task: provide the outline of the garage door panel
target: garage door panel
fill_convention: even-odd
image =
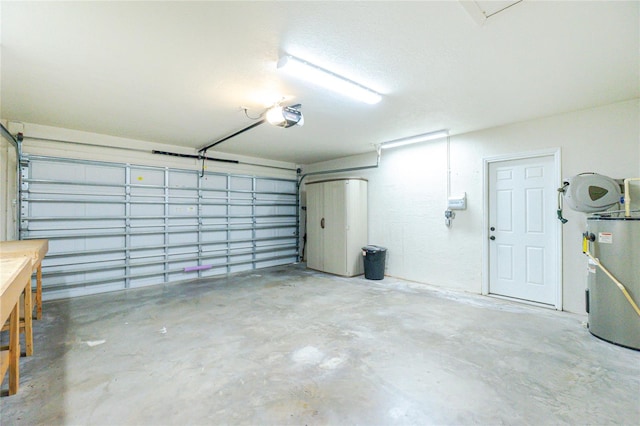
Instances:
[[[297,183],[294,177],[287,179],[208,172],[201,179],[199,171],[26,155],[22,160],[22,176],[20,238],[49,238],[49,258],[43,262],[43,275],[48,287],[44,297],[66,297],[122,288],[130,288],[292,262],[297,261]],[[201,271],[188,272],[191,266],[209,266]]]

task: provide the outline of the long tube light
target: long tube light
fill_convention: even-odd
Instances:
[[[449,135],[448,130],[444,129],[435,131],[418,135],[403,138],[384,142],[380,144],[380,148],[383,149],[393,148],[401,146],[433,140],[445,137]]]
[[[382,97],[379,93],[360,84],[320,67],[293,56],[288,55],[280,58],[277,64],[277,68],[283,70],[297,78],[313,83],[338,93],[369,104],[375,104],[381,101]]]

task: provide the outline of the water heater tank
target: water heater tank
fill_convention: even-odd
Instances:
[[[620,185],[612,178],[595,173],[583,173],[564,180],[566,186],[565,192],[565,203],[572,209],[577,211],[589,213],[605,211],[610,207],[620,202],[621,194]]]
[[[640,263],[638,259],[640,255],[640,216],[628,217],[594,216],[587,218],[588,231],[594,234],[595,240],[592,244],[592,253],[625,287],[629,295],[636,304],[640,302]],[[589,331],[594,335],[604,340],[626,347],[640,350],[640,317],[611,278],[591,262],[589,265],[587,303],[588,309]]]

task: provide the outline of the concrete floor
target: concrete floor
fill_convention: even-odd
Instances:
[[[390,278],[379,281],[340,278],[310,271],[298,265],[238,274],[233,276],[45,303],[43,320],[35,323],[35,356],[21,359],[20,393],[0,398],[1,425],[70,424],[84,425],[331,424],[422,424],[523,424],[638,424],[640,417],[640,353],[598,340],[585,329],[586,316],[563,313],[480,296],[452,292]]]

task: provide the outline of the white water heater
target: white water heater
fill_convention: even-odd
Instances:
[[[640,265],[638,261],[640,253],[640,215],[625,217],[619,214],[595,215],[587,218],[588,233],[593,234],[592,253],[625,287],[632,300],[640,301]],[[588,286],[586,297],[589,331],[594,335],[606,341],[630,348],[640,350],[640,317],[634,310],[621,291],[606,273],[590,261],[588,271]]]
[[[638,260],[640,253],[640,212],[623,215],[622,211],[606,211],[611,207],[621,202],[621,184],[612,178],[594,173],[582,173],[564,181],[563,187],[558,190],[564,193],[566,204],[574,210],[593,214],[587,218],[587,231],[583,237],[583,250],[589,257],[586,302],[589,331],[595,336],[612,343],[634,349],[640,350],[640,319],[636,301],[640,299],[640,264]],[[628,203],[630,194],[625,194]]]

